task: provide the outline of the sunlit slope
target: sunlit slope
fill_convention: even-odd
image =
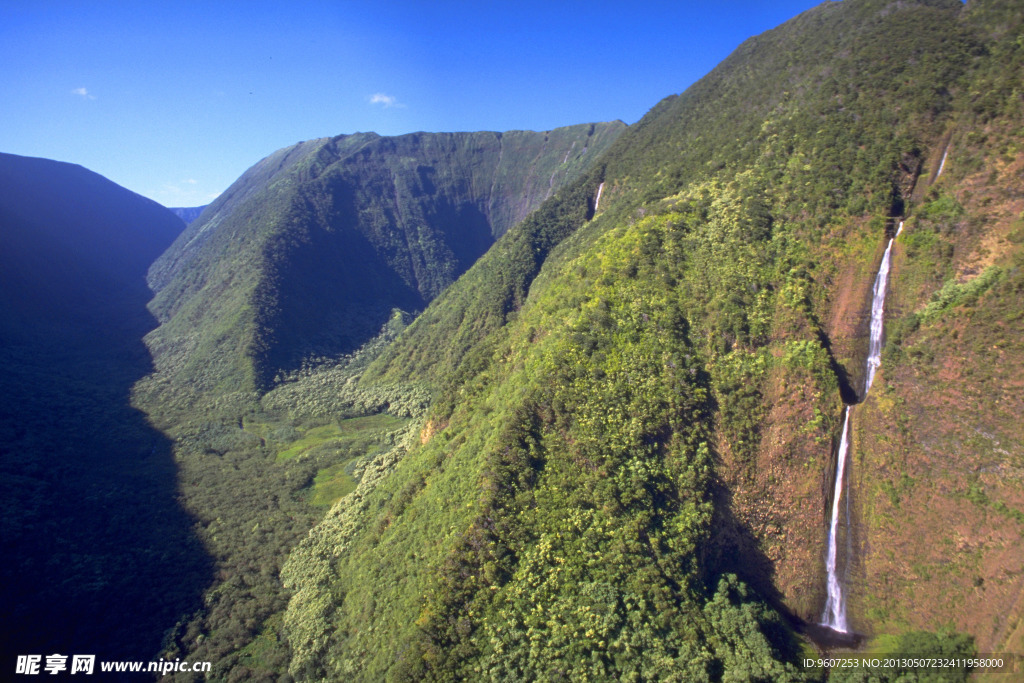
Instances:
[[[665,100],[623,134],[587,175],[568,185],[501,240],[417,319],[361,380],[427,383],[436,397],[419,438],[387,479],[334,509],[289,561],[283,577],[296,592],[285,620],[294,653],[292,672],[301,678],[414,679],[779,679],[799,677],[790,627],[819,620],[824,600],[824,548],[832,451],[844,401],[856,402],[862,390],[871,281],[895,222],[905,214],[925,224],[933,176],[950,130],[962,125],[966,147],[981,150],[981,139],[966,142],[979,108],[1016,131],[1020,103],[1005,80],[995,106],[975,92],[1016,58],[1012,41],[988,30],[987,12],[1018,16],[1011,3],[843,1],[820,6],[747,43],[692,89]],[[962,614],[941,605],[941,583],[934,594],[902,596],[902,614],[884,621],[853,599],[854,624],[864,634],[953,627],[972,632]],[[921,280],[914,301],[924,304],[954,273],[941,269]],[[928,249],[956,251],[960,236],[935,230]],[[993,307],[1006,306],[1013,289],[992,289]],[[877,449],[854,456],[864,478]],[[1017,525],[1010,503],[986,507]],[[995,228],[979,218],[972,245]],[[1010,176],[992,175],[984,181],[999,192]],[[900,257],[897,253],[893,288],[900,291]],[[993,343],[1013,336],[995,326]]]
[[[950,91],[976,49],[972,37],[958,26],[951,12],[960,6],[953,2],[913,3],[897,13],[889,2],[828,2],[742,44],[730,57],[685,92],[666,98],[623,135],[586,176],[563,190],[563,198],[551,202],[499,247],[422,317],[411,333],[377,367],[388,377],[433,375],[432,367],[446,358],[436,371],[446,377],[456,368],[466,347],[519,305],[549,250],[591,217],[599,183],[605,182],[599,211],[619,220],[635,219],[648,203],[673,195],[698,180],[728,177],[750,170],[751,201],[764,201],[757,220],[767,225],[779,215],[819,229],[848,215],[884,217],[897,210],[919,169],[929,141],[942,131],[941,119],[950,109]],[[427,339],[459,339],[456,345],[421,343]]]
[[[853,579],[853,605],[859,628],[876,633],[949,624],[976,637],[981,652],[1019,652],[1024,644],[1024,485],[1024,436],[1021,379],[1024,374],[1024,198],[1020,191],[1024,162],[1024,106],[1018,90],[1024,76],[1024,47],[1019,39],[1024,11],[1016,3],[972,3],[965,20],[985,38],[985,55],[957,100],[947,136],[936,147],[904,232],[894,245],[893,295],[882,368],[853,436],[862,456],[855,482],[855,514],[858,520]]]
[[[418,311],[460,275],[499,236],[563,184],[577,177],[625,126],[621,122],[565,127],[546,132],[414,134],[393,138],[362,134],[306,142],[280,151],[256,165],[196,220],[151,270],[150,280],[159,291],[151,307],[163,325],[148,339],[162,377],[169,385],[218,394],[267,389],[278,372],[295,369],[305,357],[349,353],[378,332],[394,310]]]

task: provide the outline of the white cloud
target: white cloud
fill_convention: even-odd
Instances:
[[[82,97],[86,99],[95,100],[97,97],[89,93],[85,87],[81,87],[72,90],[71,93]]]
[[[190,178],[183,181],[184,182],[188,184],[193,185],[197,184],[198,181],[194,179]]]
[[[407,105],[401,103],[393,96],[382,93],[376,93],[369,97],[369,102],[372,104],[380,104],[387,108],[403,108]]]

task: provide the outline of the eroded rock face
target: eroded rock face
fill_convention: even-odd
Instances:
[[[862,623],[875,633],[899,619],[923,629],[945,618],[977,639],[979,651],[1008,651],[1020,646],[1022,634],[1014,616],[1021,609],[1024,511],[1021,414],[1024,409],[1020,391],[1024,349],[1019,341],[1024,330],[1016,298],[1021,289],[1019,240],[1013,237],[1024,203],[1011,186],[1024,168],[1024,155],[999,154],[999,141],[1011,132],[1002,124],[982,126],[991,144],[971,147],[967,139],[977,139],[978,127],[959,127],[933,150],[935,157],[951,148],[943,173],[929,188],[898,244],[894,266],[895,308],[901,313],[890,322],[891,338],[876,394],[864,406],[856,437],[864,455],[856,478],[859,554],[855,603]],[[937,281],[936,263],[945,265],[943,286],[929,292],[926,283]],[[977,171],[963,163],[972,156],[985,162]]]

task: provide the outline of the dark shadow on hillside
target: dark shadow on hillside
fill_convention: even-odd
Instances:
[[[129,404],[132,385],[154,369],[141,337],[156,324],[144,307],[150,295],[138,276],[136,287],[91,281],[92,290],[73,292],[82,282],[71,278],[59,283],[60,299],[16,300],[0,297],[0,397],[0,499],[3,503],[0,584],[0,665],[9,676],[19,655],[52,655],[95,654],[99,660],[152,660],[159,654],[164,635],[182,616],[200,607],[200,595],[212,579],[212,563],[192,530],[194,519],[179,506],[176,473],[170,441]]]
[[[261,352],[255,359],[258,389],[269,390],[279,372],[289,373],[300,368],[311,357],[333,358],[355,351],[378,334],[396,309],[408,312],[420,311],[462,274],[492,245],[490,225],[484,213],[472,203],[453,202],[444,197],[427,198],[415,207],[420,219],[402,221],[392,214],[371,229],[357,223],[363,212],[351,188],[340,182],[330,188],[333,210],[318,218],[296,209],[299,220],[309,231],[299,240],[284,232],[271,240],[263,254],[272,274],[255,294],[261,317],[257,322]]]
[[[817,335],[819,342],[825,350],[828,356],[830,367],[836,378],[839,386],[840,396],[844,404],[850,405],[858,403],[860,399],[858,392],[854,389],[852,380],[846,368],[837,360],[833,351],[831,341],[827,334],[819,327],[817,331]]]
[[[421,310],[426,303],[417,291],[395,274],[370,242],[356,230],[316,231],[308,243],[290,248],[286,257],[280,259],[279,271],[268,282],[266,301],[276,300],[273,305],[261,305],[260,310],[262,318],[257,321],[258,332],[265,341],[266,352],[255,358],[259,390],[269,390],[278,372],[288,373],[301,367],[304,360],[311,357],[337,357],[354,351],[378,334],[396,308],[408,312]]]
[[[801,631],[803,622],[787,608],[780,592],[775,588],[773,580],[774,572],[772,562],[762,551],[755,535],[749,526],[738,519],[733,512],[733,494],[721,480],[716,480],[711,489],[714,511],[711,526],[714,531],[713,539],[705,557],[706,566],[710,576],[709,587],[713,590],[722,574],[734,574],[782,617],[783,623],[761,624],[764,634],[782,660],[795,662],[799,654],[799,645],[792,633]]]
[[[854,651],[861,647],[866,640],[866,636],[855,633],[841,633],[821,624],[801,622],[796,630],[806,637],[822,652],[833,653],[848,651]]]

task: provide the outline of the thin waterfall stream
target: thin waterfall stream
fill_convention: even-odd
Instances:
[[[828,596],[822,619],[822,624],[842,633],[848,633],[845,604],[838,568],[838,531],[842,490],[848,445],[850,406],[846,406],[845,415],[837,461],[837,469],[835,482],[826,566],[828,581],[827,586]]]
[[[849,631],[846,613],[846,603],[838,557],[840,505],[845,487],[845,473],[849,456],[850,415],[852,406],[846,405],[843,427],[838,451],[826,564],[827,576],[827,598],[822,618],[821,625],[846,635]],[[866,366],[865,386],[862,400],[867,396],[880,363],[884,328],[884,308],[893,243],[903,230],[902,220],[895,234],[889,241],[874,282],[871,315],[869,350]]]

